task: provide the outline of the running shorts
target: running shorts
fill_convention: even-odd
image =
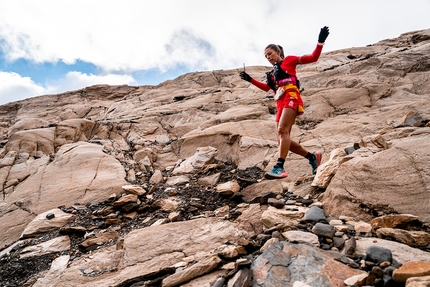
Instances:
[[[297,114],[298,116],[303,114],[304,112],[304,107],[302,99],[299,91],[295,85],[289,84],[285,89],[285,94],[278,100],[277,101],[277,109],[276,122],[279,122],[280,119],[284,108],[290,108],[296,110],[297,110]]]

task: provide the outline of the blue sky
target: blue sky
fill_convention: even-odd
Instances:
[[[287,54],[301,55],[310,53],[314,48],[320,28],[325,25],[330,26],[330,35],[322,52],[346,48],[364,46],[386,39],[397,37],[402,33],[430,28],[430,0],[389,1],[351,0],[304,0],[300,1],[278,0],[220,0],[214,1],[192,0],[162,0],[158,1],[140,0],[61,0],[0,0],[0,105],[38,95],[53,94],[79,89],[96,84],[155,85],[188,72],[239,68],[243,65],[268,65],[263,56],[263,48],[270,43],[275,43],[283,46]]]

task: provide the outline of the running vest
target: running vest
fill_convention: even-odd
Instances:
[[[279,87],[278,83],[282,80],[290,78],[295,78],[294,81],[298,89],[300,89],[300,83],[297,77],[292,76],[280,68],[282,61],[273,65],[273,70],[269,72],[266,73],[266,81],[268,85],[272,90],[276,92],[278,87]]]

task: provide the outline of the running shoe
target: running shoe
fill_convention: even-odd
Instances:
[[[317,151],[313,153],[314,156],[309,161],[309,163],[312,167],[312,174],[315,175],[318,167],[321,163],[321,159],[322,157],[321,153]]]
[[[287,177],[288,175],[283,168],[276,166],[275,165],[272,170],[266,173],[265,174],[265,178],[268,179],[279,179]]]

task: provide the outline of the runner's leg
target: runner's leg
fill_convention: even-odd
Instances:
[[[304,148],[298,143],[294,141],[290,140],[290,148],[289,150],[294,153],[295,153],[304,157],[307,155],[308,151]]]
[[[287,157],[289,149],[290,149],[291,143],[290,135],[293,124],[294,124],[297,113],[298,112],[294,109],[288,108],[284,108],[279,122],[277,124],[277,132],[279,144],[279,157],[284,159]]]

